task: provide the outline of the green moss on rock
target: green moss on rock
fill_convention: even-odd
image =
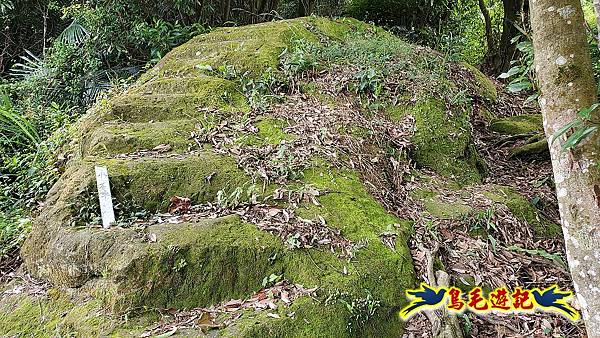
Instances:
[[[411,157],[419,165],[430,168],[442,175],[455,178],[460,184],[466,184],[480,182],[482,177],[486,174],[486,165],[473,146],[468,111],[454,111],[451,116],[446,110],[445,104],[440,100],[433,98],[422,98],[412,105],[401,107],[396,107],[388,111],[394,119],[399,119],[406,114],[412,115],[415,119],[415,133],[411,141],[415,147]]]
[[[436,198],[429,198],[424,201],[424,206],[427,211],[433,216],[437,218],[444,219],[459,219],[466,215],[474,209],[462,203],[450,203],[444,202]]]
[[[277,69],[279,62],[279,56],[284,49],[290,47],[293,40],[302,38],[308,40],[317,41],[315,37],[306,27],[309,23],[309,19],[295,19],[276,22],[271,22],[248,26],[216,29],[210,33],[197,36],[187,43],[175,49],[169,53],[158,63],[156,67],[143,77],[141,81],[156,76],[197,76],[205,72],[204,67],[208,65],[215,69],[224,64],[231,65],[242,71],[249,71],[256,76],[261,75],[267,68]]]
[[[321,216],[327,221],[328,226],[339,229],[344,237],[356,242],[368,243],[366,249],[359,249],[356,253],[356,260],[353,264],[349,264],[350,278],[360,277],[362,279],[354,281],[361,287],[349,287],[348,290],[359,290],[363,288],[371,291],[384,304],[398,304],[399,299],[403,299],[402,295],[391,285],[412,285],[413,279],[412,264],[406,241],[412,229],[412,223],[401,220],[390,214],[371,196],[366,191],[361,181],[353,171],[345,170],[319,168],[308,170],[305,174],[305,181],[316,189],[335,191],[319,197],[320,206],[312,205],[306,205],[304,210],[299,211],[301,216],[311,219]],[[379,236],[390,229],[395,229],[398,233],[395,250],[391,250],[382,243]],[[322,287],[326,288],[327,283],[321,283]]]
[[[381,29],[353,18],[347,18],[329,19],[321,17],[311,17],[307,18],[311,24],[315,26],[319,33],[328,37],[329,38],[337,40],[344,40],[348,34],[352,32],[370,29],[374,30]]]
[[[254,225],[243,222],[237,217],[227,217],[216,221],[174,225],[160,225],[149,227],[148,232],[156,235],[157,239],[156,243],[134,245],[125,247],[125,252],[115,257],[108,265],[106,274],[108,278],[119,283],[112,291],[110,302],[119,309],[125,309],[141,306],[164,308],[183,308],[202,307],[228,300],[242,298],[261,288],[264,277],[282,270],[282,261],[274,258],[284,256],[284,247],[281,241],[268,233],[260,230]]]
[[[190,139],[190,133],[196,130],[196,122],[188,120],[176,120],[172,121],[149,123],[115,123],[105,124],[93,131],[84,146],[83,155],[104,156],[131,153],[136,151],[153,149],[157,146],[165,144],[169,145],[174,153],[181,153],[191,148],[195,148],[196,144],[194,140]]]
[[[53,289],[48,297],[32,296],[22,293],[9,295],[5,294],[0,301],[0,335],[6,337],[26,336],[31,337],[72,336],[76,334],[77,336],[94,337],[103,336],[112,330],[114,323],[107,319],[99,301],[93,300],[85,302],[75,302],[63,292]],[[19,287],[13,283],[12,287]]]
[[[514,216],[526,221],[533,227],[535,234],[538,238],[550,238],[561,234],[562,231],[560,226],[548,220],[536,210],[535,206],[529,201],[511,188],[507,187],[497,187],[497,189],[487,191],[483,194],[495,202],[503,203],[507,206]]]
[[[216,201],[217,192],[222,189],[227,195],[239,187],[249,187],[251,180],[237,165],[233,158],[215,154],[209,151],[193,155],[171,158],[143,158],[134,160],[126,159],[101,159],[97,162],[108,167],[112,188],[115,195],[127,197],[136,204],[151,212],[158,211],[165,211],[168,206],[170,197],[177,195],[191,198],[193,202],[197,204]]]
[[[391,311],[381,308],[376,311],[376,315],[368,321],[366,325],[358,327],[353,323],[352,315],[346,306],[340,303],[327,304],[307,298],[300,300],[285,312],[281,313],[279,319],[274,319],[266,316],[266,313],[253,313],[248,316],[243,316],[237,324],[225,330],[221,335],[225,337],[310,337],[318,336],[329,337],[400,337],[403,329],[403,324],[396,311]],[[288,316],[291,312],[294,316]]]
[[[496,103],[498,99],[497,89],[494,83],[484,74],[480,70],[473,66],[465,62],[459,64],[473,76],[473,81],[471,84],[471,89],[478,95],[482,98],[492,103]]]
[[[152,80],[131,89],[111,101],[109,118],[132,122],[141,122],[175,120],[190,118],[203,118],[205,113],[202,108],[215,109],[225,112],[234,112],[241,113],[250,110],[246,99],[236,84],[227,80],[211,76],[202,75],[196,78],[168,78]]]
[[[292,258],[287,261],[284,275],[294,281],[306,285],[318,285],[321,291],[320,302],[311,301],[299,307],[296,313],[305,313],[305,317],[297,316],[298,320],[286,320],[284,325],[279,325],[275,328],[267,324],[265,327],[272,337],[284,333],[294,336],[310,335],[310,332],[329,332],[341,337],[360,336],[373,337],[386,333],[400,334],[402,325],[397,315],[399,310],[406,302],[403,290],[414,285],[414,273],[406,241],[413,225],[388,213],[365,189],[356,172],[320,166],[305,172],[304,183],[321,191],[333,191],[318,197],[320,205],[306,204],[298,212],[303,217],[311,219],[320,216],[324,218],[329,226],[340,230],[343,236],[357,243],[363,243],[365,247],[356,249],[355,256],[352,260],[339,259],[329,251],[314,250],[293,252]],[[375,315],[367,321],[366,325],[357,325],[351,318],[353,314],[338,300],[329,305],[321,303],[324,299],[341,292],[346,294],[344,300],[350,302],[355,299],[367,297],[365,292],[369,293],[380,306]],[[395,249],[390,249],[381,242],[379,235],[394,228],[398,234]],[[261,328],[262,324],[251,329],[252,333]]]
[[[272,145],[277,145],[286,141],[291,141],[295,139],[295,135],[284,132],[284,128],[289,124],[287,122],[281,119],[277,119],[268,117],[260,117],[256,124],[258,131],[256,134],[242,135],[238,141],[244,144],[257,146]]]
[[[386,33],[386,39],[353,41],[348,33],[380,30],[354,20],[343,19],[303,18],[237,28],[222,28],[198,37],[174,50],[125,93],[105,103],[97,117],[89,117],[81,143],[83,157],[73,160],[60,182],[53,190],[23,250],[23,257],[29,271],[56,284],[76,288],[78,293],[92,296],[89,310],[92,314],[100,304],[107,313],[128,313],[134,316],[144,307],[183,308],[205,306],[234,298],[244,298],[261,288],[263,278],[275,273],[307,287],[320,287],[315,299],[305,297],[288,309],[296,315],[290,318],[283,308],[278,309],[281,319],[266,317],[265,313],[245,313],[241,320],[219,333],[228,336],[313,336],[317,334],[346,337],[399,336],[402,325],[397,312],[406,302],[404,290],[415,285],[415,275],[406,241],[412,230],[412,224],[391,214],[369,194],[357,172],[349,169],[331,168],[317,160],[291,188],[315,188],[324,193],[317,197],[320,205],[301,203],[298,215],[308,219],[324,218],[329,226],[354,243],[352,259],[343,258],[323,247],[289,251],[281,239],[233,216],[211,220],[204,219],[180,224],[160,224],[141,229],[113,227],[109,230],[69,227],[69,221],[74,215],[73,205],[94,185],[93,165],[107,165],[116,202],[130,201],[149,211],[165,211],[172,195],[190,197],[194,203],[213,202],[219,190],[229,192],[238,187],[248,187],[250,180],[231,157],[217,155],[209,149],[197,154],[179,155],[188,145],[187,137],[197,122],[209,123],[204,117],[217,108],[225,117],[250,111],[237,82],[222,79],[217,67],[230,64],[250,78],[271,69],[277,73],[281,53],[299,38],[319,44],[323,37],[348,42],[350,51],[358,60],[366,55],[363,51],[370,48],[380,60],[402,59],[396,70],[406,70],[414,83],[443,83],[426,87],[427,94],[417,93],[415,102],[389,110],[391,116],[399,119],[410,113],[416,118],[413,159],[419,164],[456,180],[455,186],[479,182],[484,172],[484,165],[473,146],[469,122],[469,110],[446,111],[445,89],[456,89],[444,76],[449,67],[438,58],[428,63],[433,53],[408,44]],[[248,144],[267,145],[294,140],[284,129],[287,121],[262,117],[257,123],[258,133],[240,141]],[[171,156],[130,159],[100,157],[152,148],[159,144],[169,144],[174,148]],[[362,309],[350,309],[341,302],[367,298],[378,304],[376,312],[359,324],[355,319]],[[433,192],[423,197],[431,202],[430,213],[444,217],[458,217],[459,205],[442,206]],[[74,332],[95,336],[121,332],[102,328],[102,321],[95,321],[87,328],[74,326]],[[397,234],[394,248],[384,245],[380,236],[391,231]],[[86,310],[70,300],[77,317],[87,318]],[[360,127],[347,131],[358,138],[369,132]],[[25,301],[19,301],[25,309],[21,317],[35,310]],[[51,326],[43,324],[39,332],[42,336]],[[484,88],[487,92],[479,95],[492,97],[492,88]],[[414,66],[411,56],[419,57]],[[514,204],[513,209],[527,213]]]
[[[531,133],[535,133],[543,131],[543,119],[541,114],[523,114],[525,115],[520,115],[493,120],[489,128],[493,131],[504,134],[510,135],[514,135]]]
[[[513,157],[529,159],[550,159],[550,154],[547,140],[542,137],[542,139],[531,143],[527,143],[521,146],[519,146],[511,150],[510,156]]]

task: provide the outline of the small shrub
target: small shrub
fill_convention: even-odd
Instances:
[[[2,260],[8,255],[20,247],[20,246],[25,239],[31,228],[31,219],[20,217],[19,213],[14,213],[10,215],[0,212],[0,260]]]

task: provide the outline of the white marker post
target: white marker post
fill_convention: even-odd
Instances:
[[[115,222],[115,218],[113,206],[109,180],[107,168],[105,167],[96,166],[95,170],[98,192],[100,205],[103,228],[107,229],[110,228],[110,225]]]

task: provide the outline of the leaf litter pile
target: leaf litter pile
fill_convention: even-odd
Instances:
[[[235,214],[245,221],[256,225],[260,229],[271,233],[281,238],[287,245],[289,249],[310,248],[321,246],[327,247],[333,252],[344,258],[352,258],[357,245],[346,239],[341,235],[339,230],[328,227],[324,218],[319,216],[316,220],[304,219],[295,215],[295,209],[291,207],[286,208],[273,204],[264,203],[270,201],[283,201],[297,205],[303,201],[316,201],[315,197],[320,193],[314,189],[308,192],[290,192],[286,193],[281,189],[277,189],[273,194],[263,200],[263,203],[245,203],[231,207],[224,207],[210,203],[203,205],[191,205],[190,199],[177,196],[171,197],[169,213],[153,215],[150,219],[138,223],[138,225],[148,226],[154,224],[178,224],[186,222],[196,222],[202,219],[211,219]],[[149,240],[154,241],[154,235],[149,233]]]

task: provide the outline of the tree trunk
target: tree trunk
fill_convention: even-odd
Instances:
[[[230,17],[231,7],[231,0],[225,0],[224,4],[223,15],[223,23],[229,21]]]
[[[484,0],[478,0],[479,7],[482,14],[484,18],[485,28],[485,33],[488,51],[486,54],[490,55],[493,51],[495,47],[493,36],[492,26],[490,14],[486,4]]]
[[[556,131],[575,119],[580,109],[589,107],[597,101],[595,83],[586,37],[582,8],[579,0],[530,0],[531,20],[535,53],[535,67],[540,84],[541,94],[539,101],[544,119],[544,128],[549,143],[567,256],[579,305],[590,337],[598,337],[600,330],[600,132],[594,133],[574,150],[561,152],[561,145],[565,138],[552,142],[552,137]],[[594,114],[594,120],[600,120],[600,114],[597,110]]]
[[[314,0],[307,0],[308,9],[308,13],[306,14],[310,15],[314,14],[315,7],[316,1]]]
[[[312,14],[314,10],[315,1],[313,0],[298,0],[298,7],[297,16],[302,17],[307,16]]]
[[[515,24],[519,23],[520,14],[523,6],[523,0],[503,0],[504,15],[503,22],[503,28],[497,52],[493,60],[493,68],[495,73],[499,74],[508,70],[511,65],[510,63],[516,55],[516,44],[511,42],[512,39],[520,33],[515,26]]]
[[[297,16],[299,17],[303,17],[306,16],[306,8],[304,4],[304,0],[298,0]]]

